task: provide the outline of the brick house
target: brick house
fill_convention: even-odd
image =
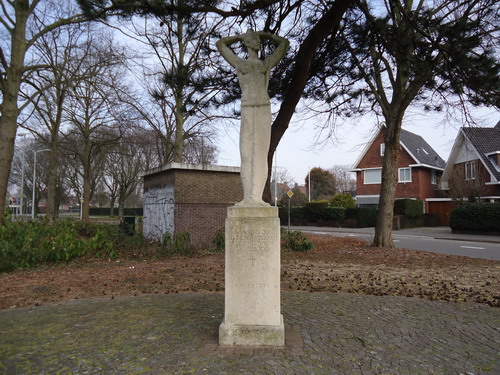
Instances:
[[[440,186],[443,190],[447,191],[449,196],[454,199],[470,199],[474,198],[483,201],[500,202],[500,122],[498,122],[495,127],[462,127],[459,132],[456,138],[445,169],[443,175]]]
[[[438,183],[445,166],[445,162],[425,140],[420,136],[405,130],[401,130],[400,141],[401,147],[398,160],[398,181],[395,196],[400,199],[404,198],[424,200],[439,196]],[[365,148],[353,166],[352,172],[356,172],[356,183],[357,189],[356,202],[359,207],[378,205],[380,195],[382,166],[385,149],[384,139],[386,128],[382,126]],[[426,203],[426,213],[428,208]]]
[[[143,232],[145,237],[160,241],[166,232],[173,234],[189,231],[192,244],[199,244],[208,243],[213,240],[218,230],[224,227],[227,214],[227,208],[242,200],[243,194],[239,168],[208,165],[200,165],[177,163],[170,163],[162,167],[146,171],[142,174],[144,179],[144,203]]]

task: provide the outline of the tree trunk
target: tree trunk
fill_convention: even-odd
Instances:
[[[397,172],[398,159],[400,146],[400,135],[402,122],[402,118],[389,118],[387,122],[386,134],[384,139],[385,145],[384,162],[382,172],[382,180],[380,193],[379,204],[375,234],[372,246],[377,247],[384,247],[393,248],[392,229],[393,225],[394,209],[395,192],[398,179]]]
[[[176,112],[175,116],[176,120],[176,125],[174,151],[174,156],[173,161],[176,163],[181,163],[183,154],[184,131],[184,118],[182,112],[182,99],[176,97]]]
[[[124,217],[124,201],[120,200],[119,203],[119,218]]]
[[[91,193],[91,189],[90,172],[89,172],[86,167],[84,171],[83,182],[83,202],[82,217],[82,221],[89,221],[90,199]]]
[[[29,7],[17,4],[18,6],[15,11],[15,17],[16,21],[15,26],[11,33],[10,67],[6,68],[6,77],[2,89],[2,101],[0,105],[0,225],[4,225],[4,216],[6,205],[7,190],[13,156],[14,154],[15,140],[17,129],[17,120],[19,115],[18,98],[23,71],[24,60],[27,47],[26,38],[26,23],[30,12]]]
[[[310,31],[302,43],[295,59],[295,65],[292,78],[277,116],[272,125],[270,148],[268,154],[268,177],[264,191],[263,196],[264,201],[271,202],[271,194],[270,179],[274,154],[279,143],[282,137],[288,128],[289,124],[306,85],[310,77],[311,68],[318,48],[328,36],[336,34],[341,20],[344,14],[347,10],[354,2],[354,0],[336,0],[329,10],[323,14],[321,18]]]
[[[57,140],[51,144],[51,148],[49,158],[48,174],[47,197],[47,217],[51,222],[57,215],[57,196],[58,192],[57,185],[57,174],[58,166],[57,168],[58,161]]]
[[[0,198],[0,225],[4,225],[4,215],[6,208],[6,203],[8,182],[14,153],[14,147],[17,128],[17,114],[15,117],[6,113],[2,113],[0,120]]]
[[[111,197],[110,202],[110,216],[113,217],[114,217],[114,210],[115,198],[113,197]]]

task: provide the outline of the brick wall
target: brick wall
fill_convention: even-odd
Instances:
[[[241,181],[239,173],[193,170],[174,170],[175,180],[175,199],[176,203],[220,203],[235,204],[243,199],[243,195]]]
[[[240,174],[236,173],[191,170],[175,170],[175,233],[186,231],[190,233],[192,244],[211,243],[218,230],[224,227],[227,214],[227,208],[242,200],[243,196]]]
[[[491,176],[490,174],[479,159],[475,160],[476,164],[476,176],[477,182],[482,185],[481,192],[481,196],[500,196],[500,185],[486,185],[484,184],[491,181]],[[453,166],[453,173],[456,177],[464,180],[464,185],[470,181],[465,181],[465,162],[463,163],[458,163]]]
[[[198,245],[211,242],[219,229],[224,228],[227,214],[227,207],[231,206],[243,199],[243,194],[240,176],[237,168],[221,167],[213,167],[179,164],[171,164],[162,169],[154,170],[144,175],[144,191],[146,196],[149,191],[172,191],[173,199],[173,234],[183,232],[189,232],[192,244]],[[162,215],[163,211],[150,216],[156,220]],[[161,202],[161,196],[155,199]],[[147,224],[154,227],[154,223]],[[162,227],[168,228],[168,224]],[[148,220],[145,215],[144,221]],[[161,238],[161,234],[156,236]]]

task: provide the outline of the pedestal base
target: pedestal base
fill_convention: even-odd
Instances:
[[[280,226],[276,208],[269,206],[235,206],[229,208],[226,223],[225,264],[225,313],[224,320],[219,329],[219,341],[222,346],[284,346],[284,329],[283,320],[280,310]]]
[[[283,318],[281,315],[281,324],[272,326],[273,325],[226,325],[224,321],[222,323],[219,328],[219,346],[233,346],[256,347],[283,347],[285,344],[285,332]]]

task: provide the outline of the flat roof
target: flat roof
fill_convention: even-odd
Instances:
[[[240,173],[240,167],[228,166],[223,166],[208,164],[199,164],[177,163],[169,163],[163,166],[143,171],[138,176],[143,177],[163,172],[165,171],[178,169],[182,170],[203,171],[219,172]]]

